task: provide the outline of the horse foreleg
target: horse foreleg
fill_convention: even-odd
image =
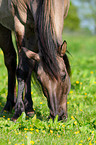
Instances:
[[[31,116],[34,114],[33,103],[32,99],[31,98],[31,71],[29,71],[29,74],[27,79],[25,83],[25,93],[24,102],[26,115]]]
[[[4,59],[6,67],[7,67],[8,75],[8,92],[6,105],[4,107],[2,111],[6,110],[7,111],[11,111],[14,106],[15,106],[16,98],[16,88],[15,84],[16,70],[16,54],[15,50],[13,46],[11,34],[11,31],[1,25],[0,26],[0,46],[3,51],[4,55]]]
[[[5,52],[4,54],[5,64],[7,68],[8,72],[8,92],[6,105],[4,106],[3,110],[10,111],[11,111],[14,106],[15,106],[16,100],[16,80],[15,79],[16,75],[15,77],[16,73],[16,57],[15,50],[12,54],[12,51],[10,55],[10,52],[6,54]]]
[[[22,52],[19,52],[19,62],[17,70],[17,74],[18,86],[18,94],[16,103],[15,108],[15,113],[13,117],[11,119],[12,121],[16,121],[18,117],[23,113],[21,112],[25,112],[25,109],[23,99],[24,86],[26,78],[27,77],[26,72],[25,73],[23,66],[25,65],[23,63],[25,62],[26,63],[23,59],[23,57]]]

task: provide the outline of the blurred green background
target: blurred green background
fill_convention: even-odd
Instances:
[[[64,31],[77,32],[82,33],[83,31],[83,35],[85,33],[89,34],[87,33],[91,34],[96,35],[96,0],[70,0],[70,4],[69,11],[67,18],[65,19],[64,26]]]

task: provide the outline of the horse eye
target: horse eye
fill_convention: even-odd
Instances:
[[[66,77],[66,72],[64,76],[63,74],[61,77],[61,80],[64,81]]]

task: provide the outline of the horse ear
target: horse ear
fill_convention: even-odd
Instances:
[[[59,48],[59,53],[61,57],[63,57],[67,49],[67,43],[64,39],[64,41],[60,47]]]
[[[27,48],[24,47],[22,48],[24,52],[29,59],[33,59],[39,62],[40,61],[40,57],[39,54],[27,49]]]

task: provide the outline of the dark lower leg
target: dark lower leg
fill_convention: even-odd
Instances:
[[[33,102],[31,98],[31,73],[30,75],[25,83],[25,95],[24,99],[25,109],[26,114],[29,115],[34,114],[33,106]]]

